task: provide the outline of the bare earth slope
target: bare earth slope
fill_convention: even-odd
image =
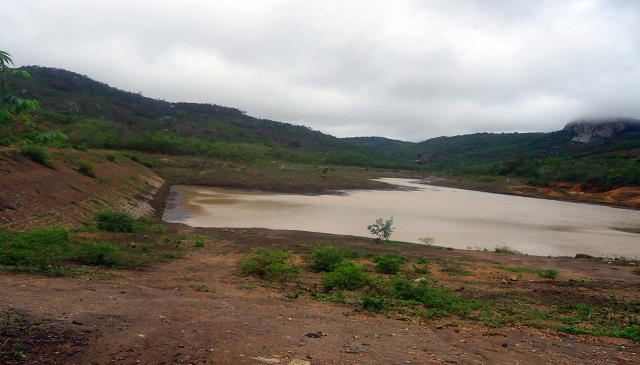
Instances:
[[[149,169],[120,154],[111,154],[116,157],[113,162],[105,158],[98,152],[84,152],[72,150],[51,150],[50,161],[54,168],[50,168],[31,161],[18,153],[6,149],[0,151],[0,224],[13,229],[42,226],[50,224],[62,224],[70,226],[78,226],[88,221],[94,212],[106,209],[117,209],[127,211],[138,217],[149,212],[151,208],[148,202],[164,182]],[[84,175],[77,171],[79,161],[86,161],[93,165],[94,178]]]

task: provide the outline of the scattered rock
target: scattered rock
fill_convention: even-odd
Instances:
[[[317,332],[310,332],[305,334],[306,337],[315,338],[320,338],[324,336],[326,336],[327,335],[319,331]]]
[[[311,365],[311,362],[306,360],[294,359],[289,362],[289,365]]]
[[[508,347],[508,344],[507,343],[503,343],[500,345],[504,348]]]
[[[280,363],[280,360],[274,358],[258,357],[251,357],[251,359],[253,359],[257,361],[269,364],[276,364]]]
[[[509,284],[509,283],[506,279],[502,279],[500,282],[500,284]]]

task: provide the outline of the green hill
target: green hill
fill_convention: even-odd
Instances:
[[[71,145],[97,148],[134,150],[157,153],[204,156],[229,160],[246,161],[273,159],[295,162],[387,167],[395,167],[393,163],[381,156],[332,136],[302,126],[251,117],[239,109],[214,104],[176,103],[148,98],[139,94],[123,91],[73,72],[52,68],[29,66],[21,69],[31,73],[31,80],[12,79],[13,90],[21,90],[24,97],[39,100],[41,108],[34,120],[46,129],[57,129],[69,136]]]
[[[450,137],[440,137],[413,144],[395,143],[391,140],[374,139],[369,137],[346,140],[381,154],[393,160],[416,164],[418,169],[431,172],[454,174],[502,176],[511,176],[523,178],[531,184],[543,185],[559,181],[594,185],[604,189],[625,186],[640,186],[640,121],[632,118],[613,118],[600,120],[584,120],[572,122],[561,130],[548,133],[480,133]]]
[[[569,123],[563,130],[547,133],[479,133],[461,136],[433,138],[419,143],[412,143],[380,137],[360,137],[340,139],[303,126],[252,117],[239,109],[215,104],[175,103],[148,98],[138,94],[120,90],[70,71],[44,67],[30,66],[22,68],[31,74],[32,78],[11,80],[12,88],[20,92],[23,97],[38,100],[41,106],[33,120],[43,129],[59,130],[69,136],[69,144],[78,147],[130,150],[171,155],[197,156],[221,160],[242,162],[281,161],[319,165],[337,165],[419,170],[430,173],[518,176],[533,184],[546,184],[556,181],[590,184],[606,188],[625,186],[640,186],[640,121],[632,118],[616,118],[601,120],[582,120]],[[8,136],[0,136],[0,145],[12,142]]]

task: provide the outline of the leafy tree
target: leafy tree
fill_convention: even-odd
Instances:
[[[35,100],[25,99],[12,92],[9,84],[8,79],[12,77],[21,77],[25,79],[30,79],[30,74],[26,71],[10,67],[14,65],[10,53],[0,50],[0,128],[6,128],[12,139],[15,139],[14,132],[18,130],[36,132],[35,124],[31,120],[32,113],[39,107],[39,103]],[[53,141],[58,147],[69,138],[63,133],[53,131],[45,133],[36,133],[34,140],[43,145]]]
[[[10,135],[14,138],[13,131],[21,128],[34,129],[34,125],[30,120],[30,113],[38,107],[38,102],[34,100],[24,99],[12,92],[9,86],[8,77],[17,76],[25,78],[31,78],[28,72],[9,67],[14,64],[9,53],[0,50],[0,126],[7,129]]]
[[[387,240],[389,239],[394,229],[393,224],[393,216],[385,221],[381,218],[378,218],[375,223],[367,227],[372,234],[377,236],[376,240],[383,240],[381,239]]]

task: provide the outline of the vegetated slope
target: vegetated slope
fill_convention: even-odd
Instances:
[[[480,133],[450,137],[440,137],[413,144],[378,143],[374,140],[353,140],[353,142],[379,152],[392,159],[416,163],[424,170],[456,174],[507,176],[521,177],[533,185],[545,185],[559,181],[580,184],[592,185],[604,190],[626,186],[640,186],[640,120],[629,118],[612,118],[596,120],[582,120],[571,122],[561,130],[548,133]]]
[[[82,226],[91,220],[94,212],[109,209],[114,209],[126,211],[137,217],[152,211],[150,203],[153,196],[163,184],[163,180],[149,169],[118,153],[110,153],[105,157],[105,153],[93,152],[85,152],[69,149],[52,149],[46,152],[48,156],[44,162],[48,166],[32,161],[17,150],[6,148],[0,150],[0,225],[15,229],[42,227],[50,225]]]
[[[427,140],[406,148],[403,152],[407,158],[411,158],[422,164],[428,164],[439,170],[445,170],[449,168],[464,169],[477,167],[502,161],[514,154],[519,154],[530,158],[554,156],[566,153],[568,135],[562,132],[554,132],[552,133],[478,133],[469,135],[450,137],[440,137]]]
[[[295,162],[387,167],[396,167],[391,161],[359,147],[307,127],[251,117],[239,109],[212,104],[176,103],[148,98],[139,94],[123,91],[81,75],[65,70],[34,66],[22,68],[31,74],[31,80],[11,80],[15,90],[20,90],[24,96],[40,101],[41,109],[34,120],[46,128],[59,129],[70,137],[70,144],[96,148],[127,149],[160,153],[204,156],[237,161],[249,161],[274,159]]]
[[[174,103],[146,98],[141,95],[116,89],[81,75],[64,70],[31,66],[24,69],[33,75],[31,80],[12,80],[14,86],[27,97],[39,100],[43,106],[34,120],[46,128],[60,129],[69,136],[71,145],[113,149],[126,149],[165,154],[199,156],[237,162],[283,161],[304,163],[411,169],[444,173],[519,177],[532,184],[544,185],[559,181],[592,185],[605,189],[627,186],[640,186],[638,151],[640,147],[640,120],[628,118],[616,118],[600,120],[583,120],[570,123],[562,130],[549,133],[479,133],[461,136],[436,138],[417,143],[404,142],[378,137],[362,137],[341,139],[301,126],[250,117],[239,109],[212,104]]]
[[[342,140],[346,141],[352,144],[360,146],[371,150],[386,151],[392,149],[413,145],[413,142],[409,142],[381,137],[372,136],[368,137],[352,137],[342,138]]]

